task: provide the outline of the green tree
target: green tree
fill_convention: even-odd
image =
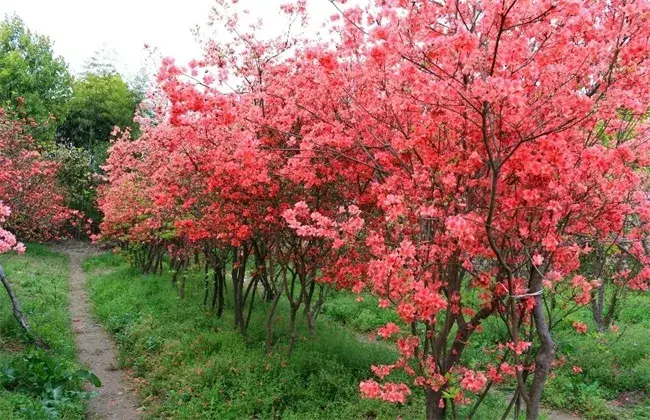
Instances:
[[[0,21],[0,107],[16,110],[23,116],[33,118],[37,124],[32,133],[36,139],[42,142],[52,141],[57,127],[66,117],[66,104],[72,93],[72,80],[65,62],[62,58],[54,55],[49,38],[30,31],[18,16],[12,16]]]
[[[96,206],[96,189],[100,182],[100,177],[94,169],[92,154],[87,150],[69,145],[58,145],[53,152],[53,157],[60,165],[57,175],[58,183],[66,190],[65,199],[65,204],[70,208],[81,211],[85,216],[94,222],[94,228],[101,221],[101,214]]]
[[[55,152],[55,158],[61,165],[59,172],[59,181],[67,191],[67,204],[72,208],[81,211],[93,221],[95,228],[102,217],[96,206],[96,188],[100,178],[101,167],[106,159],[110,135],[116,125],[123,129],[130,128],[137,136],[138,126],[133,120],[137,107],[143,95],[136,89],[131,89],[112,65],[110,60],[97,61],[93,64],[86,67],[86,73],[73,82],[73,94],[68,104],[68,114],[65,122],[58,127],[56,139],[59,146]]]
[[[87,73],[73,83],[73,95],[68,105],[68,114],[66,120],[59,128],[57,132],[57,138],[59,142],[69,144],[89,150],[97,161],[103,161],[102,156],[108,144],[108,139],[115,126],[137,130],[137,126],[133,121],[136,109],[139,102],[139,95],[132,91],[123,79],[118,73],[105,73],[99,74]]]

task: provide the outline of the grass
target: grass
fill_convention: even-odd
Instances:
[[[422,401],[415,400],[410,404],[399,406],[377,401],[359,399],[358,382],[368,377],[372,363],[393,361],[395,356],[392,351],[376,344],[359,342],[355,333],[333,321],[320,319],[318,337],[309,338],[306,326],[300,325],[300,339],[292,356],[287,358],[286,348],[280,344],[272,355],[264,352],[263,306],[254,312],[248,335],[245,340],[232,329],[233,319],[227,314],[220,320],[201,307],[202,291],[199,281],[189,281],[185,301],[181,301],[165,276],[141,276],[118,256],[107,254],[87,260],[85,266],[90,279],[92,300],[99,318],[114,334],[120,346],[121,364],[131,370],[149,416],[153,418],[198,419],[280,418],[287,419],[358,418],[421,418]],[[280,342],[286,342],[286,319],[279,318],[276,334]],[[280,317],[286,317],[286,308],[280,307]]]
[[[91,284],[91,295],[98,317],[113,332],[120,346],[121,364],[130,369],[150,418],[207,418],[295,418],[306,419],[337,418],[423,418],[423,396],[415,392],[406,406],[359,399],[358,382],[372,376],[370,365],[395,361],[395,354],[391,347],[368,339],[368,333],[389,321],[397,321],[395,314],[378,308],[375,298],[366,295],[361,303],[347,291],[330,293],[319,322],[317,336],[310,339],[305,325],[300,325],[300,340],[292,356],[288,357],[282,343],[286,343],[286,307],[280,306],[276,334],[279,344],[273,354],[265,355],[263,323],[265,307],[255,309],[248,336],[244,339],[234,331],[228,311],[222,320],[202,308],[202,281],[198,276],[190,277],[185,301],[180,300],[168,276],[143,276],[133,269],[119,255],[106,254],[88,259],[85,265]],[[567,363],[554,369],[554,377],[548,381],[544,397],[545,407],[569,410],[594,419],[647,419],[650,408],[647,398],[650,384],[650,340],[646,337],[650,321],[650,296],[638,294],[632,297],[617,321],[622,334],[613,333],[577,335],[570,324],[577,320],[588,323],[593,331],[588,310],[576,313],[555,332],[559,358],[564,357]],[[484,324],[485,332],[473,338],[475,346],[464,355],[464,363],[470,366],[482,366],[484,357],[479,344],[494,342],[504,335],[502,326],[495,322]],[[489,394],[474,419],[491,419],[502,414],[513,387],[506,385]],[[581,365],[584,373],[574,374],[572,365]],[[466,408],[458,412],[462,419]]]
[[[142,276],[118,255],[104,254],[85,261],[90,280],[91,295],[98,318],[112,331],[120,346],[120,363],[129,369],[150,417],[185,419],[291,418],[300,419],[342,418],[423,418],[423,396],[415,392],[408,404],[398,405],[360,399],[357,383],[371,376],[370,365],[393,362],[396,356],[391,347],[368,339],[368,333],[389,321],[400,322],[393,312],[379,309],[375,298],[366,295],[361,302],[347,292],[331,292],[321,316],[316,337],[311,338],[305,325],[299,325],[300,339],[291,357],[286,357],[287,307],[281,303],[275,333],[278,344],[273,354],[264,353],[264,305],[257,307],[246,339],[234,331],[228,310],[221,320],[202,308],[202,282],[197,273],[188,283],[186,300],[179,299],[167,276]],[[26,255],[4,254],[0,259],[21,301],[34,332],[53,348],[48,353],[35,349],[14,320],[8,296],[0,292],[0,419],[79,419],[84,415],[82,384],[87,375],[76,361],[74,339],[68,309],[68,259],[39,245],[30,245]],[[544,393],[545,406],[569,410],[591,419],[650,419],[650,341],[646,332],[650,329],[650,295],[633,293],[618,317],[619,333],[597,333],[587,308],[574,314],[554,332],[562,365],[556,367]],[[474,346],[464,354],[464,364],[480,367],[483,356],[479,344],[497,341],[505,332],[498,322],[484,323],[484,333],[473,337]],[[488,396],[475,419],[489,419],[502,412],[511,389],[505,386]],[[589,324],[588,334],[577,334],[571,325],[574,320]],[[575,374],[571,366],[580,366],[584,372]]]
[[[373,331],[389,322],[401,324],[401,321],[395,311],[380,310],[378,307],[378,300],[374,297],[370,295],[364,296],[363,300],[358,300],[356,296],[350,293],[343,291],[331,292],[324,306],[323,311],[324,315],[331,319],[349,327],[361,333],[375,332]]]
[[[10,301],[3,288],[0,292],[0,419],[78,419],[83,418],[85,393],[81,391],[84,373],[76,361],[76,351],[70,316],[68,310],[68,261],[65,256],[51,252],[41,245],[32,244],[25,255],[3,254],[0,260],[15,290],[34,333],[48,343],[51,348],[47,353],[33,347],[12,316]]]

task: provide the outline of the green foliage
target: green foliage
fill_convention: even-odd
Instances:
[[[21,407],[21,413],[34,417],[44,413],[51,418],[57,418],[68,410],[75,412],[78,408],[78,400],[91,396],[91,394],[80,390],[84,382],[88,381],[99,388],[102,384],[98,377],[88,370],[82,369],[72,372],[68,371],[68,365],[40,350],[36,350],[11,360],[0,369],[0,385],[7,390],[14,392],[23,393],[39,399],[41,404],[40,410],[33,406]]]
[[[600,419],[628,419],[647,418],[650,401],[647,397],[650,393],[650,342],[647,338],[647,332],[650,327],[650,295],[632,292],[628,297],[616,321],[619,327],[620,334],[609,332],[598,334],[592,322],[590,309],[585,308],[573,315],[571,319],[559,324],[554,333],[558,348],[557,359],[566,358],[565,364],[554,369],[554,377],[548,381],[544,394],[545,404],[550,407],[578,412],[587,418]],[[346,292],[336,292],[331,294],[324,307],[324,314],[329,318],[363,332],[374,330],[389,321],[400,323],[393,312],[378,308],[376,299],[371,296],[364,296],[362,302],[356,302],[356,296]],[[483,347],[489,347],[498,342],[508,341],[508,332],[501,321],[493,319],[482,322],[483,332],[472,337],[474,345],[463,354],[464,364],[471,367],[482,368],[484,358]],[[508,387],[514,384],[505,384],[488,397],[474,418],[494,418],[494,415],[503,413],[507,396],[512,392]],[[588,335],[577,334],[571,324],[575,319],[590,325]],[[632,401],[623,406],[617,406],[617,401],[629,394],[634,395]],[[461,407],[458,412],[459,419],[468,413],[468,407]],[[579,374],[573,373],[573,365],[582,367],[583,372]]]
[[[650,312],[640,313],[634,307],[647,307],[650,296],[639,294],[630,296],[630,302],[624,309],[619,320],[619,333],[607,332],[601,334],[596,332],[596,328],[589,317],[590,313],[585,308],[579,315],[579,320],[590,325],[589,333],[584,335],[578,334],[570,327],[570,322],[564,324],[556,333],[559,354],[567,357],[567,364],[577,365],[583,368],[585,377],[580,380],[589,383],[597,382],[604,396],[609,399],[615,398],[618,393],[628,391],[639,390],[646,393],[650,392],[650,341],[647,337],[647,331],[650,326]]]
[[[396,418],[422,418],[423,396],[416,392],[406,406],[358,399],[358,382],[370,377],[370,365],[394,362],[395,352],[381,341],[371,342],[362,333],[373,330],[389,321],[398,322],[393,312],[379,308],[375,298],[365,295],[360,303],[356,296],[344,291],[331,293],[325,303],[323,316],[318,320],[317,337],[311,337],[303,324],[299,329],[299,343],[289,359],[283,346],[277,346],[273,354],[267,356],[263,350],[265,308],[261,306],[254,311],[248,335],[244,340],[232,327],[232,319],[226,315],[221,321],[201,308],[202,295],[200,274],[190,275],[185,302],[179,299],[167,276],[142,276],[117,255],[105,254],[86,261],[85,267],[90,273],[93,300],[98,314],[120,343],[122,363],[135,371],[146,408],[153,417],[196,418]],[[650,343],[646,337],[650,321],[650,296],[632,293],[618,320],[620,333],[597,334],[592,324],[588,334],[577,334],[570,324],[575,320],[590,324],[590,309],[584,308],[559,325],[554,333],[558,346],[558,359],[567,359],[564,364],[555,368],[543,394],[546,407],[577,412],[589,419],[648,419],[650,380]],[[507,339],[507,332],[499,320],[483,323],[483,332],[473,336],[477,351],[465,353],[463,364],[482,369],[485,360],[481,348]],[[514,382],[493,387],[473,419],[490,419],[502,415],[513,391]],[[286,341],[287,307],[280,303],[275,328],[277,343]],[[457,418],[466,418],[472,405],[458,407]],[[572,369],[573,365],[582,367],[583,373],[575,374]]]
[[[96,189],[99,184],[99,176],[92,170],[93,162],[92,153],[86,150],[68,145],[58,145],[54,150],[53,157],[60,165],[57,175],[57,179],[59,183],[65,190],[66,205],[70,208],[81,211],[97,225],[101,218],[101,214],[96,206]]]
[[[650,329],[650,300],[647,296],[647,294],[636,294],[636,293],[629,296],[625,306],[621,310],[619,314],[618,320],[622,325],[635,324],[641,324]]]
[[[68,309],[68,263],[66,257],[49,251],[45,247],[29,243],[26,255],[2,254],[0,260],[13,285],[34,332],[53,348],[46,354],[31,347],[12,315],[10,302],[5,294],[0,293],[0,419],[49,419],[53,418],[78,419],[82,417],[84,409],[83,401],[88,395],[82,392],[82,383],[86,380],[95,380],[95,376],[80,368],[76,360],[76,349]]]
[[[68,104],[68,112],[66,120],[57,130],[57,139],[59,146],[55,152],[55,157],[61,164],[58,176],[60,183],[66,188],[68,204],[71,208],[81,211],[97,225],[101,218],[101,213],[96,206],[96,190],[102,166],[106,160],[110,136],[115,126],[124,129],[128,128],[137,136],[138,126],[133,121],[137,106],[142,99],[140,93],[130,89],[119,74],[111,67],[96,65],[90,69],[98,73],[87,72],[73,84],[73,95]]]
[[[400,319],[395,312],[379,308],[377,299],[370,295],[364,295],[362,300],[358,302],[356,296],[346,291],[338,291],[332,293],[324,306],[324,314],[332,319],[352,327],[359,332],[368,332],[373,331],[389,322],[393,322],[398,324],[402,323]]]
[[[21,113],[35,120],[38,125],[31,133],[41,142],[47,142],[53,139],[56,128],[65,118],[67,101],[70,96],[72,81],[65,62],[61,57],[55,57],[52,48],[52,43],[47,37],[31,32],[19,17],[13,16],[0,21],[0,107],[16,110],[20,98],[24,98],[24,104],[17,109]]]
[[[557,357],[566,359],[565,365],[554,368],[555,377],[549,380],[545,388],[544,401],[551,406],[577,411],[588,418],[599,419],[637,419],[639,410],[650,405],[650,400],[646,399],[650,392],[650,341],[647,337],[647,331],[650,326],[650,298],[647,294],[633,293],[629,297],[617,320],[619,332],[598,333],[588,308],[584,308],[575,314],[568,320],[559,325],[554,334],[558,348]],[[575,320],[589,324],[588,334],[577,334],[570,324]],[[630,393],[641,396],[630,403],[619,406],[618,400]],[[581,373],[573,373],[572,366],[578,366],[583,369]]]
[[[135,111],[140,100],[138,94],[132,92],[118,73],[95,74],[87,73],[73,84],[73,95],[68,105],[69,111],[65,123],[60,126],[57,132],[59,142],[71,144],[92,152],[96,162],[93,169],[97,170],[97,166],[102,164],[105,159],[105,153],[110,135],[115,126],[137,130],[137,126],[133,121]]]

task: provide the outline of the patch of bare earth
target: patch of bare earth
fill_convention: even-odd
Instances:
[[[5,340],[0,338],[0,351],[7,354],[18,353],[24,352],[26,346],[22,343],[17,341]]]
[[[88,256],[100,251],[86,243],[75,241],[69,241],[55,246],[56,250],[69,255],[71,281],[70,309],[73,322],[73,327],[76,337],[79,360],[98,376],[103,384],[99,389],[88,384],[88,390],[98,392],[98,396],[89,401],[87,413],[87,419],[118,419],[123,420],[140,419],[140,414],[136,398],[132,389],[128,387],[123,372],[118,369],[117,358],[117,349],[111,338],[101,326],[96,323],[91,314],[90,304],[86,288],[86,277],[81,266],[83,259]]]
[[[566,410],[544,407],[542,407],[542,412],[547,415],[548,420],[580,420],[584,418],[578,413],[574,413],[570,411]],[[526,409],[524,404],[522,400],[520,407],[521,413],[525,413]],[[513,394],[509,394],[506,399],[509,404],[512,399]]]
[[[624,392],[620,393],[616,399],[610,402],[611,406],[619,407],[623,408],[637,405],[644,401],[647,397],[643,392],[639,391],[632,391],[630,392]]]
[[[548,409],[544,410],[548,413],[548,420],[574,420],[583,418],[578,415],[567,411],[555,409]]]

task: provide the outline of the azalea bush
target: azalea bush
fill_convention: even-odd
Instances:
[[[65,204],[64,191],[58,185],[56,180],[58,164],[45,158],[35,141],[25,129],[34,122],[16,119],[14,115],[9,115],[0,108],[0,199],[13,211],[6,216],[5,226],[24,240],[42,242],[65,237],[73,227],[80,225],[81,215],[77,212],[69,209]]]
[[[9,231],[5,230],[2,226],[6,221],[11,214],[11,209],[7,206],[0,200],[0,254],[8,252],[13,250],[21,253],[25,251],[24,245],[20,242],[18,242],[14,234]]]
[[[108,184],[100,190],[103,239],[120,242],[146,272],[160,270],[164,254],[170,255],[181,296],[187,269],[194,261],[205,265],[205,302],[222,314],[229,268],[235,327],[245,335],[256,295],[268,302],[267,349],[273,345],[274,309],[280,297],[289,300],[291,331],[301,307],[312,332],[329,286],[374,294],[380,307],[396,311],[400,319],[378,329],[377,334],[394,342],[401,356],[394,363],[373,366],[374,378],[361,382],[363,396],[402,403],[418,388],[425,393],[427,419],[439,419],[459,405],[470,405],[470,417],[494,385],[507,381],[516,385],[513,401],[524,401],[528,418],[538,418],[542,393],[555,357],[554,327],[580,307],[591,303],[606,274],[626,289],[647,290],[649,278],[645,241],[648,231],[648,127],[645,117],[650,94],[647,42],[650,35],[650,5],[647,1],[541,2],[479,2],[379,1],[368,7],[339,7],[328,27],[332,41],[307,40],[293,29],[307,22],[304,0],[283,7],[290,30],[271,39],[260,36],[261,24],[243,25],[236,1],[219,0],[211,22],[229,32],[206,43],[205,55],[184,68],[167,58],[159,73],[155,117],[143,126],[139,140],[120,133],[107,162]],[[506,339],[481,345],[485,360],[469,367],[462,357],[488,320],[501,321]],[[593,270],[594,254],[604,249],[625,253],[626,264],[608,264],[606,273]]]

